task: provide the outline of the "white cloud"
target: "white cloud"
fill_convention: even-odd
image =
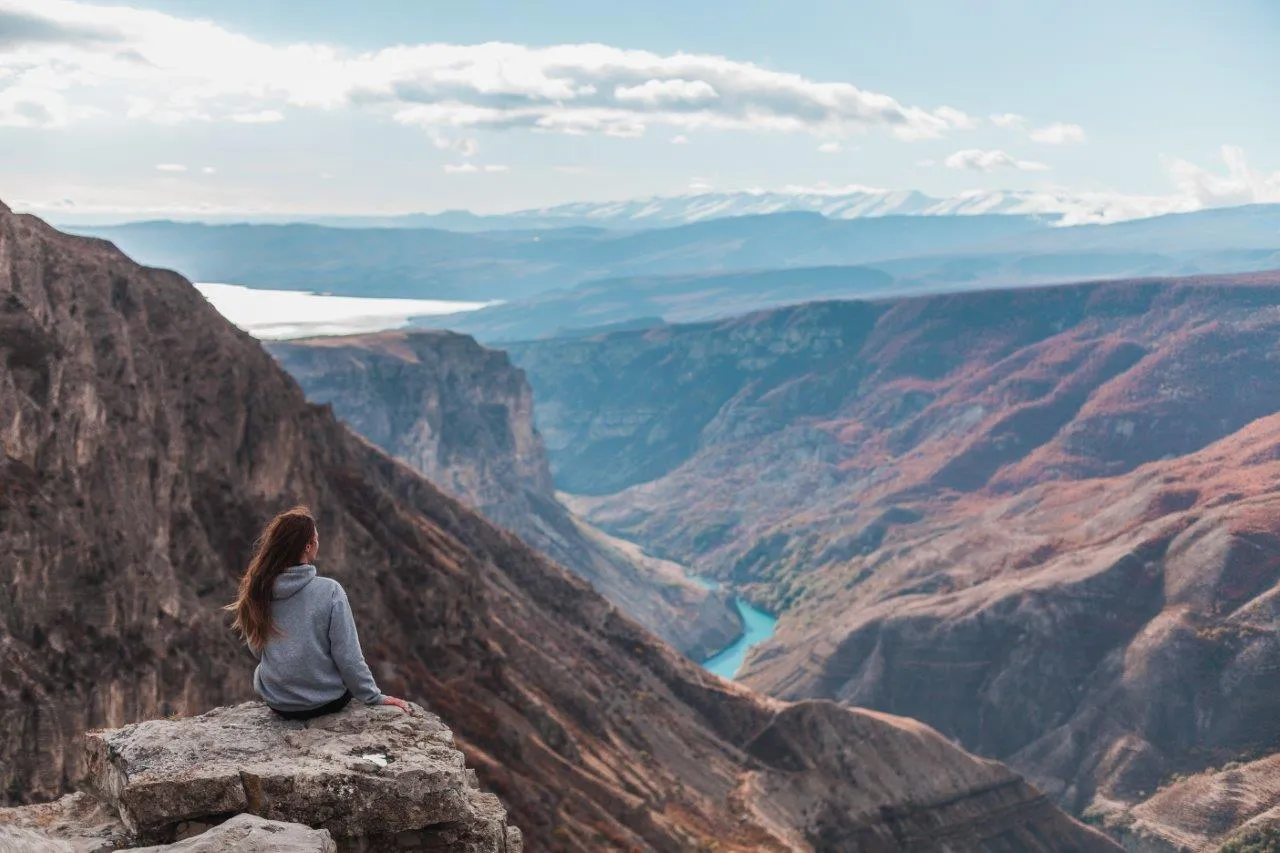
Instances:
[[[985,172],[992,172],[1003,169],[1014,169],[1024,171],[1044,171],[1050,169],[1048,165],[1036,161],[1020,160],[1001,150],[966,149],[953,153],[943,161],[947,168],[957,170],[967,170]]]
[[[200,170],[205,174],[212,174],[216,173],[216,168],[212,166],[205,166]]]
[[[586,166],[570,165],[559,165],[552,168],[555,172],[568,175],[579,175],[588,173],[590,171]]]
[[[250,124],[258,124],[275,123],[283,121],[285,117],[283,113],[278,110],[269,109],[250,112],[233,113],[229,116],[230,120],[237,123]]]
[[[183,164],[169,163],[165,163],[161,164],[157,164],[155,167],[158,171],[173,173],[181,173],[187,171],[187,166]]]
[[[702,80],[693,81],[677,78],[668,80],[651,79],[640,85],[628,86],[617,86],[614,91],[614,97],[620,102],[635,101],[651,106],[674,102],[694,103],[716,99],[718,94],[712,85]]]
[[[1182,159],[1170,158],[1165,160],[1165,165],[1180,194],[1203,208],[1258,203],[1280,203],[1280,171],[1269,174],[1255,171],[1249,167],[1244,149],[1236,146],[1222,146],[1220,156],[1227,169],[1226,175],[1216,174]]]
[[[998,127],[1005,129],[1022,130],[1025,126],[1025,119],[1022,115],[1014,113],[1003,113],[990,115],[991,122]]]
[[[684,144],[689,144],[690,141],[688,137],[684,135],[677,135],[670,138],[670,143],[679,145]]]
[[[959,110],[948,106],[943,106],[934,111],[938,116],[948,122],[951,127],[960,130],[971,130],[976,128],[980,123],[980,119],[970,116]]]
[[[467,162],[460,164],[446,164],[442,167],[445,174],[472,174],[484,172],[485,173],[501,173],[509,171],[509,167],[501,164],[488,164],[481,166],[471,162]]]
[[[61,0],[0,0],[0,11],[34,22],[41,38],[0,40],[0,124],[56,125],[83,119],[91,109],[165,123],[207,121],[273,122],[283,120],[285,108],[367,110],[438,133],[519,128],[562,133],[636,137],[657,126],[683,133],[705,129],[760,132],[803,132],[825,135],[879,128],[905,139],[933,138],[975,126],[979,121],[954,107],[917,107],[843,81],[821,81],[715,55],[626,50],[601,44],[569,44],[539,47],[494,42],[476,45],[408,44],[362,53],[315,43],[270,45],[207,21],[186,19],[157,11]]]
[[[936,165],[936,160],[932,159],[922,159],[917,161],[915,165],[919,167],[926,167],[924,168],[932,167]]]
[[[839,142],[831,141],[822,143],[818,147],[818,151],[822,153],[829,153],[827,154],[839,153],[842,149]]]
[[[1057,145],[1082,143],[1086,141],[1086,133],[1080,125],[1057,122],[1043,127],[1031,130],[1028,134],[1031,140],[1039,143]]]

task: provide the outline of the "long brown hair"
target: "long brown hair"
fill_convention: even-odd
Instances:
[[[257,541],[254,556],[240,581],[237,600],[223,608],[235,613],[234,630],[238,631],[254,649],[261,650],[277,630],[272,620],[270,607],[275,580],[286,570],[301,563],[303,556],[316,534],[316,526],[313,516],[306,506],[298,506],[274,517],[265,527]]]

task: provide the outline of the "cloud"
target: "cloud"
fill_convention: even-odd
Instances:
[[[590,171],[586,166],[570,165],[559,165],[552,168],[555,172],[568,175],[579,175],[588,173]]]
[[[684,135],[677,135],[670,138],[670,143],[679,145],[684,144],[689,144],[690,141],[688,137]]]
[[[1023,130],[1025,126],[1025,119],[1022,115],[1014,113],[1003,113],[990,115],[991,122],[998,127],[1005,129]]]
[[[165,163],[161,164],[157,164],[155,167],[158,171],[173,173],[182,173],[187,171],[187,166],[183,164],[169,163]]]
[[[932,167],[936,165],[936,160],[932,159],[923,159],[916,161],[915,166],[927,168]]]
[[[212,166],[204,166],[201,170],[203,174],[215,174],[217,170]]]
[[[269,110],[235,113],[229,116],[230,120],[237,123],[250,124],[256,124],[275,123],[284,121],[285,117],[283,113],[277,110]]]
[[[1228,145],[1221,148],[1220,156],[1227,169],[1226,175],[1216,174],[1185,160],[1170,157],[1165,160],[1165,166],[1180,194],[1201,207],[1229,206],[1256,203],[1280,203],[1280,171],[1269,174],[1255,171],[1249,167],[1245,152],[1241,147]]]
[[[839,153],[842,149],[840,142],[830,141],[822,143],[818,147],[818,151],[822,153],[826,153],[830,154]]]
[[[11,50],[20,47],[45,43],[58,44],[108,42],[115,40],[117,34],[111,30],[90,25],[59,21],[17,9],[0,8],[0,50]]]
[[[315,43],[271,45],[207,21],[186,19],[157,11],[61,0],[0,0],[0,11],[21,26],[0,43],[0,95],[16,86],[64,96],[68,110],[24,119],[42,125],[84,117],[70,107],[92,108],[152,121],[279,121],[287,108],[323,110],[360,109],[438,133],[519,128],[548,132],[634,137],[660,126],[682,134],[700,130],[832,134],[880,129],[903,139],[935,138],[976,126],[979,120],[951,106],[914,106],[844,81],[822,81],[716,55],[628,50],[601,44],[568,44],[540,47],[495,42],[475,45],[407,44],[362,53]]]
[[[1036,161],[1020,160],[1001,150],[966,149],[953,153],[945,159],[944,164],[948,169],[990,172],[1005,169],[1012,169],[1024,171],[1045,171],[1049,169],[1048,165]]]
[[[614,98],[620,102],[635,101],[652,107],[668,103],[686,103],[691,104],[712,100],[718,97],[716,90],[708,83],[701,80],[693,81],[676,78],[665,80],[651,79],[642,84],[633,86],[617,86],[614,91]]]
[[[1086,141],[1086,133],[1079,124],[1070,124],[1058,122],[1047,126],[1031,130],[1028,134],[1031,140],[1044,144],[1058,145],[1082,143]]]
[[[445,174],[473,174],[482,172],[487,173],[501,173],[509,171],[509,166],[498,164],[488,164],[481,166],[471,162],[466,162],[461,164],[446,164],[442,167]]]

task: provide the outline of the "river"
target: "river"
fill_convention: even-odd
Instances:
[[[755,646],[767,640],[773,635],[778,619],[739,597],[734,599],[734,603],[742,619],[744,626],[744,633],[731,645],[700,664],[710,672],[727,679],[734,680],[745,661],[748,651]],[[687,574],[690,580],[707,589],[719,589],[721,585],[717,581],[697,575]]]

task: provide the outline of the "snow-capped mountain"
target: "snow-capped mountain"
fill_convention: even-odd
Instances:
[[[580,202],[487,215],[464,211],[380,217],[327,217],[310,220],[333,226],[430,227],[467,231],[516,228],[604,227],[614,229],[637,229],[674,226],[718,218],[790,212],[814,212],[838,220],[892,215],[935,216],[994,214],[1044,215],[1063,225],[1117,222],[1192,209],[1185,199],[1174,197],[1137,197],[1104,192],[1088,193],[1048,190],[1016,191],[1008,190],[974,191],[948,197],[935,197],[913,190],[890,190],[854,186],[842,188],[791,188],[780,190],[713,191],[606,202]]]

